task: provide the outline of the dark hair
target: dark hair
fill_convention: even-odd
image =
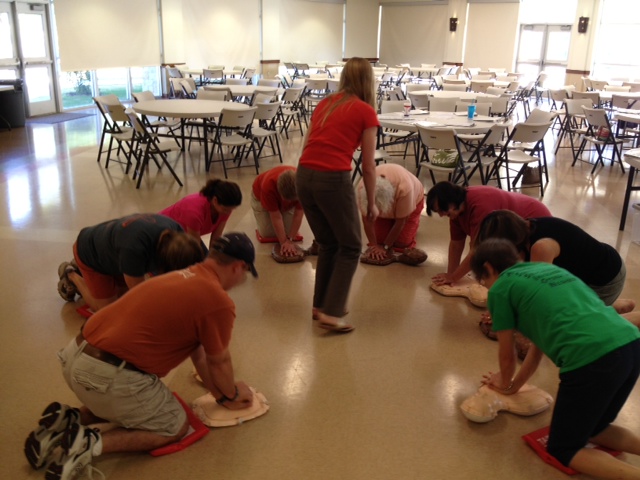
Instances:
[[[158,244],[156,254],[156,259],[159,269],[164,273],[185,268],[196,263],[200,262],[204,259],[205,253],[202,248],[200,240],[185,232],[181,232],[173,230],[164,230],[161,235]]]
[[[200,191],[200,194],[206,197],[210,201],[215,197],[221,205],[229,207],[236,207],[240,205],[242,201],[242,193],[238,184],[229,181],[217,179],[210,179]]]
[[[508,268],[514,265],[520,261],[517,251],[513,243],[505,239],[499,238],[490,238],[477,245],[472,255],[471,262],[471,269],[477,279],[480,280],[486,277],[488,273],[486,266],[487,263],[493,267],[497,273],[501,273]]]
[[[526,254],[529,250],[529,242],[530,230],[527,221],[512,211],[506,210],[496,210],[485,217],[481,223],[475,244],[478,245],[489,238],[500,238],[508,240],[514,245],[518,252]]]
[[[438,210],[447,211],[452,203],[457,210],[466,199],[467,189],[451,182],[447,181],[442,181],[435,184],[427,193],[426,207],[428,216],[431,216],[437,201]]]

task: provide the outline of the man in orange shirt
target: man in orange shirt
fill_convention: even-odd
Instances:
[[[178,441],[187,433],[189,425],[184,409],[160,379],[190,356],[205,385],[221,405],[233,410],[251,406],[253,394],[244,382],[235,380],[229,347],[235,316],[235,305],[226,291],[245,281],[247,271],[258,276],[254,266],[255,252],[251,241],[244,233],[228,233],[216,239],[206,260],[190,267],[155,277],[141,284],[113,303],[96,312],[85,324],[80,334],[58,353],[65,380],[84,406],[77,409],[55,402],[45,409],[37,427],[28,437],[25,444],[25,455],[33,468],[40,468],[47,464],[56,445],[62,445],[63,455],[48,466],[47,477],[63,480],[90,466],[93,456],[116,452],[149,451]],[[110,422],[116,427],[101,434],[88,425]]]

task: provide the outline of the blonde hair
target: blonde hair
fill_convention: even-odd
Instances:
[[[374,199],[376,206],[382,215],[391,213],[392,208],[393,210],[396,189],[392,183],[384,176],[377,176],[375,190]],[[366,189],[361,186],[358,190],[357,198],[360,210],[363,216],[367,214],[368,203]]]
[[[351,100],[354,96],[375,108],[375,100],[376,96],[373,70],[369,61],[363,58],[357,57],[353,57],[347,61],[341,73],[338,91],[327,98],[329,98],[341,95],[341,98],[335,99],[325,112],[321,122],[323,124],[335,109],[341,105]]]

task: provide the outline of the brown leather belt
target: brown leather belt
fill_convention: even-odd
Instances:
[[[130,370],[145,373],[134,365],[132,363],[126,362],[118,357],[108,352],[102,350],[94,346],[87,342],[81,352],[93,358],[97,359],[114,366],[119,367],[124,363],[124,368]],[[81,331],[76,338],[77,345],[79,346],[86,340]]]

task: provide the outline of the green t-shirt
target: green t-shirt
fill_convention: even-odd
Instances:
[[[560,368],[561,373],[577,369],[590,363],[610,352],[639,338],[640,334],[638,328],[619,315],[612,307],[607,307],[591,288],[569,272],[552,264],[534,262],[517,264],[505,270],[491,288],[488,295],[488,308],[491,314],[494,331],[516,329],[526,336]]]

